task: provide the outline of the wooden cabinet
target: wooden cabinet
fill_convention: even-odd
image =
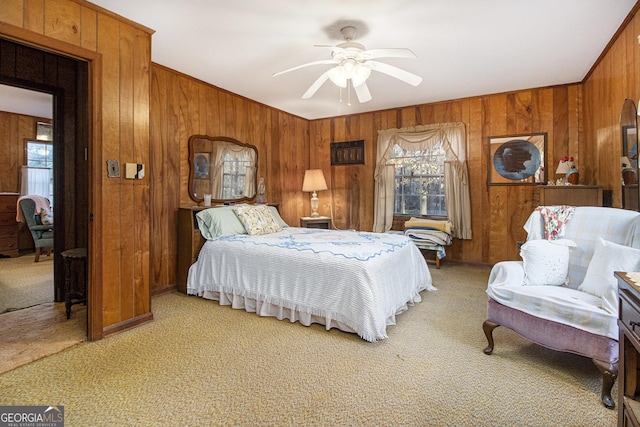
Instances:
[[[618,281],[619,327],[619,361],[618,394],[618,426],[640,426],[640,305],[640,286],[631,281],[626,273],[615,272]]]
[[[325,217],[319,216],[321,217],[300,217],[300,227],[307,228],[331,229],[331,217]]]
[[[178,248],[177,271],[177,288],[179,292],[186,293],[186,284],[189,267],[196,261],[198,253],[205,241],[200,232],[195,214],[209,207],[194,206],[190,207],[180,207],[178,213]]]
[[[18,245],[18,223],[16,222],[17,202],[19,195],[18,193],[0,193],[0,254],[15,257],[19,256]]]
[[[623,195],[622,199],[623,205],[623,209],[638,211],[640,207],[638,203],[639,199],[639,193],[638,184],[630,184],[628,185],[623,185],[622,188]]]
[[[534,191],[534,195],[533,199],[534,205],[543,206],[559,205],[580,206],[603,206],[602,193],[602,186],[575,185],[561,186],[537,186]]]

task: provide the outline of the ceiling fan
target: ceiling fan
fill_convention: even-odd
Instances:
[[[323,73],[308,89],[303,95],[302,99],[307,99],[313,96],[316,92],[326,81],[330,80],[340,88],[353,87],[360,103],[369,102],[372,98],[366,83],[372,71],[377,71],[398,79],[414,86],[419,85],[423,81],[421,77],[391,65],[373,60],[379,58],[416,58],[415,54],[407,48],[387,48],[366,50],[362,44],[352,41],[356,34],[356,28],[352,26],[346,26],[340,30],[346,41],[335,46],[317,45],[317,47],[331,48],[331,59],[315,61],[301,65],[273,74],[274,77],[289,72],[313,65],[335,65]]]

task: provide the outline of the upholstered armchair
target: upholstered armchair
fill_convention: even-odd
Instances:
[[[556,351],[572,353],[591,358],[602,375],[601,401],[608,409],[616,406],[610,393],[618,374],[618,307],[617,284],[613,271],[640,271],[640,244],[640,213],[628,210],[600,207],[577,207],[568,221],[562,225],[560,235],[553,236],[540,211],[536,210],[531,214],[524,227],[529,236],[520,253],[523,261],[506,261],[495,264],[491,271],[488,283],[487,319],[482,326],[489,345],[483,350],[488,356],[494,352],[493,330],[499,326],[505,326],[528,340]]]
[[[47,248],[47,256],[51,256],[51,252],[54,242],[54,235],[53,224],[42,224],[41,221],[36,220],[41,218],[36,212],[36,204],[34,200],[29,198],[21,198],[19,201],[19,205],[26,223],[32,235],[36,250],[34,262],[38,262],[43,248]]]

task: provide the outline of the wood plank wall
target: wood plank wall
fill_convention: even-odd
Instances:
[[[582,163],[582,167],[586,174],[594,177],[594,182],[613,191],[613,206],[621,207],[621,178],[619,160],[622,150],[622,135],[620,125],[620,117],[624,101],[628,98],[636,103],[640,97],[640,45],[637,37],[640,33],[640,17],[634,12],[628,18],[628,22],[620,31],[598,63],[590,72],[584,83],[584,137],[582,141],[584,155]],[[639,8],[636,4],[634,11]]]
[[[258,169],[257,176],[265,178],[267,202],[279,204],[283,219],[290,224],[297,224],[304,211],[303,207],[302,178],[308,165],[309,148],[308,121],[266,106],[218,88],[157,64],[151,64],[151,106],[150,110],[151,164],[151,231],[153,244],[151,248],[151,293],[157,293],[175,287],[177,251],[177,211],[180,206],[190,206],[196,204],[189,196],[188,187],[189,166],[188,161],[188,140],[191,135],[198,134],[230,137],[257,147],[258,155]]]
[[[581,85],[572,85],[526,90],[402,108],[377,112],[310,121],[310,168],[322,168],[331,183],[332,191],[320,193],[320,214],[327,214],[333,209],[334,222],[338,228],[372,230],[374,212],[373,197],[377,134],[379,130],[447,122],[464,122],[467,130],[467,152],[471,191],[472,223],[473,240],[456,240],[448,251],[447,258],[473,263],[491,264],[503,259],[517,259],[516,242],[527,237],[521,227],[534,207],[533,186],[487,186],[488,137],[493,136],[543,132],[548,134],[548,165],[554,170],[560,158],[570,154],[579,158]],[[330,142],[365,139],[366,164],[361,166],[330,166]]]
[[[90,166],[91,182],[90,210],[94,216],[90,228],[90,284],[100,295],[90,295],[89,337],[93,339],[151,318],[149,274],[150,220],[150,179],[135,181],[106,177],[106,159],[150,165],[149,134],[149,92],[152,31],[83,0],[4,0],[0,9],[0,21],[4,23],[4,31],[26,43],[47,47],[57,52],[91,61],[91,85],[92,118],[90,152]],[[13,27],[24,30],[15,31]]]

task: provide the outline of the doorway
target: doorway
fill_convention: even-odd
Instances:
[[[53,98],[53,137],[55,142],[53,150],[54,170],[53,177],[55,216],[55,225],[53,259],[54,269],[54,300],[58,302],[64,301],[64,282],[65,278],[62,252],[70,248],[88,247],[89,223],[89,169],[88,165],[89,129],[88,62],[19,43],[8,39],[0,38],[0,84],[51,94]],[[87,313],[90,317],[91,306],[87,304]],[[86,287],[90,290],[90,279]]]

